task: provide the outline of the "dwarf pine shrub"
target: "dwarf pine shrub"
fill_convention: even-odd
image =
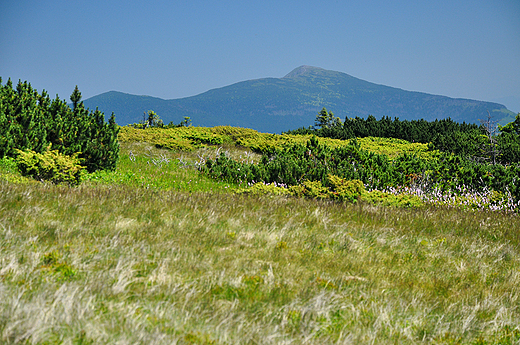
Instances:
[[[240,188],[235,192],[238,194],[262,195],[266,194],[277,195],[289,195],[289,190],[283,186],[281,186],[275,183],[268,184],[261,182],[252,184],[249,188]]]
[[[376,204],[385,206],[408,207],[419,207],[424,205],[424,203],[419,196],[406,193],[395,194],[378,190],[372,190],[372,191],[364,193],[361,198],[364,201],[372,204]]]
[[[29,150],[25,151],[17,150],[18,156],[16,159],[16,163],[22,175],[29,176],[41,181],[45,180],[50,181],[56,184],[63,183],[67,183],[71,185],[78,185],[81,181],[84,167],[80,165],[79,152],[71,156],[67,156],[56,150],[51,151],[47,151],[42,154]]]
[[[331,186],[332,191],[331,193],[331,197],[336,199],[349,201],[352,202],[356,202],[366,191],[363,182],[359,180],[347,180],[337,176],[329,174],[328,177],[328,181]]]
[[[325,199],[329,197],[330,192],[328,188],[322,185],[321,181],[313,181],[306,180],[302,184],[289,187],[290,193],[296,196],[301,197],[306,197],[318,199]]]
[[[48,149],[49,145],[51,150],[56,150],[65,155],[72,156],[77,153],[82,162],[89,172],[106,169],[114,170],[119,157],[119,145],[118,138],[119,128],[115,122],[114,113],[106,123],[104,114],[98,110],[92,111],[86,109],[81,101],[81,94],[76,86],[70,99],[73,103],[73,109],[64,101],[58,98],[52,100],[44,90],[40,95],[28,82],[19,82],[14,88],[10,78],[4,86],[0,77],[0,158],[17,156],[17,150],[29,150],[42,154]]]

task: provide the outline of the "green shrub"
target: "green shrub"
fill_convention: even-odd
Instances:
[[[5,181],[12,183],[37,183],[33,179],[22,176],[20,173],[15,159],[10,157],[0,158],[0,180]]]
[[[332,192],[330,197],[341,200],[345,200],[351,202],[355,202],[366,192],[362,181],[358,180],[347,180],[337,176],[329,174],[328,177],[328,181],[331,186]]]
[[[7,157],[15,157],[17,150],[25,151],[29,150],[39,153],[44,153],[50,145],[50,150],[58,150],[61,154],[70,155],[80,152],[79,157],[83,159],[83,165],[90,172],[102,169],[114,170],[119,157],[118,127],[113,113],[107,124],[103,113],[98,110],[92,111],[86,109],[81,101],[81,94],[76,86],[70,99],[73,103],[73,110],[65,101],[58,98],[51,100],[45,91],[40,94],[26,82],[19,82],[14,88],[10,78],[4,86],[0,77],[0,158]]]
[[[196,144],[222,145],[224,141],[223,138],[219,137],[218,136],[214,134],[204,133],[194,133],[196,134],[186,136],[186,138],[191,140]]]
[[[313,181],[306,180],[302,184],[289,187],[289,192],[293,195],[300,197],[306,197],[320,199],[324,199],[329,197],[330,193],[328,188],[322,185],[321,181]]]
[[[386,206],[409,207],[418,207],[424,205],[424,202],[417,196],[404,193],[396,195],[391,193],[383,192],[378,190],[374,190],[370,192],[366,192],[361,196],[361,200],[374,204],[378,204]]]
[[[285,195],[289,194],[289,190],[286,188],[278,186],[274,183],[270,184],[266,184],[262,182],[254,183],[250,188],[241,188],[236,191],[236,193],[240,194],[263,195],[267,194],[278,195]]]
[[[84,167],[80,165],[79,152],[71,156],[67,156],[60,153],[56,150],[51,151],[47,151],[42,154],[30,150],[26,151],[16,150],[18,154],[16,161],[19,171],[25,176],[30,176],[38,180],[45,180],[50,181],[56,184],[61,183],[67,183],[71,185],[78,185],[81,181],[82,175],[84,171]]]

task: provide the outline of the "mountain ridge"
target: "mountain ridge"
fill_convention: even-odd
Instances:
[[[301,65],[281,78],[270,77],[243,81],[219,88],[212,89],[197,95],[183,98],[167,100],[150,96],[140,96],[114,91],[110,91],[90,98],[84,101],[85,106],[93,109],[97,107],[106,114],[115,113],[117,124],[126,125],[140,121],[147,110],[154,110],[166,123],[170,122],[179,123],[186,116],[191,117],[193,125],[206,126],[228,125],[252,128],[262,132],[276,133],[287,130],[312,125],[317,114],[324,106],[340,118],[360,116],[366,118],[369,114],[379,118],[383,116],[397,117],[403,120],[413,120],[424,119],[428,121],[450,117],[455,121],[477,123],[479,119],[486,119],[489,112],[503,124],[512,121],[515,115],[504,106],[497,103],[435,95],[372,83],[344,73],[306,65]]]

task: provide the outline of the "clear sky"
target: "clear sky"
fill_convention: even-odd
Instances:
[[[110,90],[169,99],[195,95],[211,89],[246,80],[267,77],[282,77],[300,65],[309,65],[342,72],[368,81],[409,90],[456,97],[499,102],[515,112],[520,112],[520,0],[471,0],[319,1],[227,1],[187,1],[123,0],[55,1],[0,0],[0,73],[3,85],[8,78],[30,82],[39,91],[46,89],[52,97],[68,98],[77,84],[85,99]]]

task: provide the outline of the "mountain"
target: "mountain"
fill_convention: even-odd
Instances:
[[[193,125],[202,126],[228,125],[251,128],[263,132],[274,133],[313,125],[317,113],[324,107],[340,118],[374,115],[378,119],[383,116],[397,117],[403,120],[411,120],[424,119],[430,121],[449,117],[458,122],[478,123],[478,119],[486,119],[489,111],[495,119],[502,122],[514,118],[515,114],[508,110],[502,104],[465,99],[456,99],[448,97],[409,91],[368,82],[343,73],[310,66],[300,66],[282,78],[265,78],[240,82],[220,88],[210,90],[196,96],[167,100],[146,96],[133,95],[112,91],[95,96],[84,101],[85,106],[91,109],[97,108],[108,115],[115,112],[117,124],[124,125],[134,123],[143,119],[143,113],[149,110],[155,111],[165,123],[180,123],[186,115],[191,118]]]

